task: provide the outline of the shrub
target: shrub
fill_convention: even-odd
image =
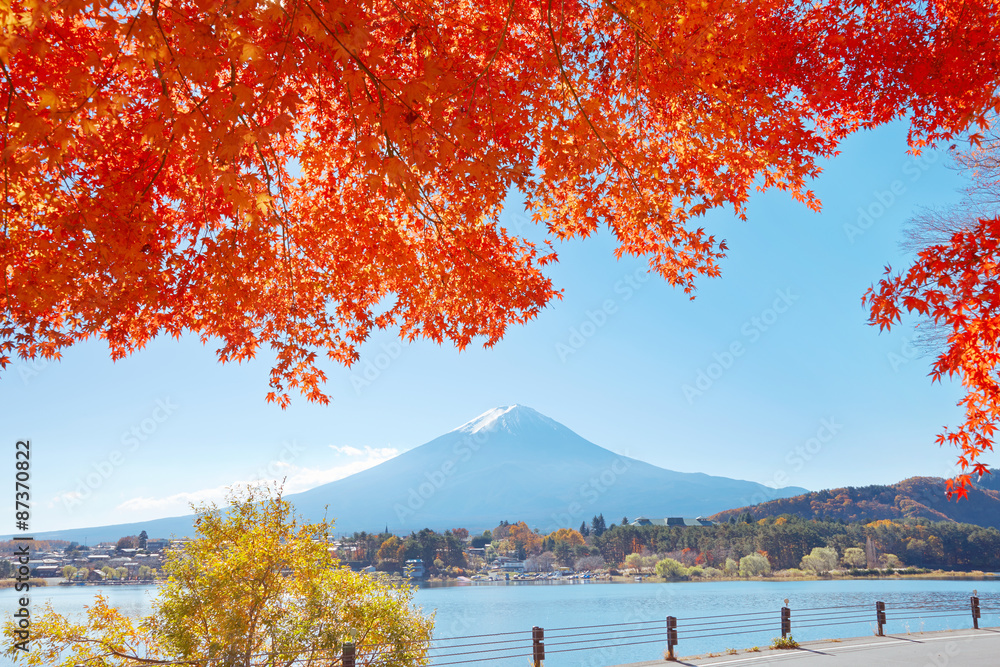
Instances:
[[[773,649],[792,649],[799,648],[799,643],[794,639],[792,635],[788,635],[787,637],[777,637],[772,640],[771,647]]]
[[[856,547],[850,547],[845,550],[841,560],[844,566],[854,569],[865,567],[867,564],[867,559],[863,549]]]
[[[810,554],[802,558],[800,567],[804,570],[811,570],[819,574],[824,574],[837,567],[838,558],[837,553],[835,548],[827,547],[817,547],[812,549]]]
[[[665,579],[679,579],[688,576],[688,570],[679,562],[670,558],[665,558],[656,563],[655,570],[657,575]]]
[[[744,577],[763,576],[770,574],[771,570],[770,564],[766,557],[759,553],[752,553],[740,559],[739,566],[739,574]]]

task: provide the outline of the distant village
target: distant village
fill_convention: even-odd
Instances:
[[[497,528],[479,535],[470,535],[463,529],[438,533],[428,530],[401,537],[385,533],[379,535],[359,533],[332,542],[332,549],[343,564],[355,570],[372,573],[381,572],[417,580],[433,577],[471,577],[477,579],[509,579],[511,575],[544,574],[549,577],[569,576],[607,567],[597,551],[586,544],[590,534],[600,535],[606,530],[603,515],[599,515],[588,525],[583,523],[580,530],[562,529],[544,537],[522,523],[501,522]],[[183,548],[186,540],[147,537],[144,530],[140,535],[122,537],[116,542],[104,542],[91,546],[61,541],[37,541],[30,550],[30,577],[59,585],[122,584],[151,582],[161,577],[166,550]],[[628,525],[639,526],[697,526],[714,525],[710,520],[682,518],[650,519],[640,517]],[[3,541],[0,545],[0,579],[13,577],[15,544]]]
[[[123,537],[115,543],[101,543],[93,546],[81,545],[75,542],[41,540],[34,542],[30,551],[30,578],[50,580],[59,579],[61,583],[82,585],[99,583],[104,584],[149,582],[158,576],[165,559],[165,550],[169,548],[182,548],[184,540],[172,540],[161,538],[147,538],[144,531],[140,536]],[[0,543],[0,578],[13,577],[15,543],[9,541]]]
[[[475,535],[463,527],[439,532],[426,528],[406,535],[360,532],[330,540],[328,550],[344,566],[376,576],[420,581],[579,578],[625,578],[629,580],[655,576],[665,580],[764,577],[880,576],[917,573],[930,569],[953,572],[994,572],[1000,570],[1000,532],[996,528],[918,518],[851,523],[805,519],[792,515],[756,519],[745,510],[719,522],[700,517],[634,518],[606,525],[602,514],[576,528],[561,528],[544,535],[523,522],[502,521],[494,528]],[[168,551],[183,550],[187,541],[147,537],[144,530],[140,535],[121,537],[117,542],[86,545],[61,541],[35,541],[30,548],[30,576],[49,585],[139,584],[162,580]],[[20,567],[14,552],[24,542],[0,542],[0,586],[9,585]]]

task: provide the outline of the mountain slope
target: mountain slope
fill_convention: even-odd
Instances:
[[[892,485],[877,485],[862,487],[849,487],[813,492],[790,498],[780,499],[757,505],[729,510],[713,515],[713,519],[724,520],[748,510],[756,519],[793,513],[804,518],[868,522],[882,519],[925,518],[935,521],[952,521],[1000,528],[1000,492],[997,488],[997,473],[984,478],[982,482],[969,489],[969,497],[963,501],[948,500],[945,494],[945,480],[935,477],[912,477]]]
[[[442,436],[371,469],[294,496],[294,502],[307,516],[329,503],[331,516],[338,517],[338,530],[388,526],[390,530],[401,532],[427,527],[441,529],[461,526],[477,531],[496,526],[502,520],[523,520],[544,533],[562,527],[576,527],[601,512],[610,524],[624,516],[690,516],[710,513],[737,499],[784,497],[799,492],[798,488],[776,491],[755,483],[702,474],[673,472],[606,450],[586,440],[559,423],[523,405],[493,409]]]
[[[495,527],[502,520],[523,521],[545,533],[564,527],[576,527],[602,512],[609,524],[627,517],[698,516],[765,499],[787,497],[806,491],[796,486],[777,490],[756,483],[697,473],[675,472],[617,454],[589,442],[561,424],[523,405],[495,408],[433,440],[367,470],[301,493],[285,496],[305,518],[335,517],[337,534],[388,529],[399,534],[427,527],[438,530],[460,527],[476,532]],[[145,529],[150,536],[182,535],[190,531],[191,517],[179,517],[128,525],[131,532]],[[100,528],[52,532],[38,537],[93,541],[120,537],[127,526],[109,526]]]

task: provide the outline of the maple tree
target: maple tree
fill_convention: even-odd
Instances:
[[[909,114],[913,148],[957,135],[997,105],[997,4],[948,0],[673,0],[668,2],[549,0],[442,1],[380,0],[14,0],[0,5],[0,103],[2,155],[0,359],[54,357],[77,340],[105,338],[115,359],[132,353],[157,335],[191,332],[218,343],[220,361],[244,360],[268,345],[276,356],[268,399],[287,406],[291,389],[325,403],[320,355],[349,366],[373,328],[394,328],[406,341],[422,337],[463,347],[477,339],[491,346],[512,326],[531,319],[560,293],[542,271],[556,258],[550,240],[586,236],[606,224],[618,239],[617,255],[646,256],[651,270],[690,293],[698,276],[716,276],[727,245],[696,225],[701,213],[728,204],[741,216],[751,189],[781,188],[812,208],[819,205],[806,183],[847,134]],[[509,194],[518,193],[550,241],[538,246],[500,226],[499,215]]]
[[[953,152],[958,166],[972,179],[962,200],[952,208],[925,212],[912,221],[904,246],[916,252],[916,258],[908,270],[896,274],[887,266],[884,278],[867,292],[862,302],[869,306],[871,323],[888,330],[901,321],[904,310],[923,317],[918,326],[923,347],[938,353],[930,374],[934,381],[957,376],[966,392],[958,404],[965,409],[964,420],[957,428],[944,430],[936,440],[959,448],[958,464],[962,472],[946,482],[949,496],[967,497],[972,474],[981,477],[992,473],[980,456],[993,449],[993,440],[1000,415],[1000,319],[996,313],[1000,305],[1000,165],[1000,127],[995,116],[984,133],[971,135],[973,148]]]

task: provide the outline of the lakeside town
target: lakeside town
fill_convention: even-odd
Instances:
[[[755,520],[748,512],[723,522],[697,517],[638,518],[608,525],[602,513],[575,529],[562,528],[544,535],[521,522],[501,521],[494,529],[475,535],[463,528],[438,532],[426,529],[403,536],[362,532],[332,540],[329,549],[339,562],[355,571],[397,581],[428,582],[550,581],[555,580],[649,581],[769,578],[790,580],[827,577],[915,576],[988,577],[1000,567],[1000,530],[952,522],[931,522],[924,519],[861,523],[809,520],[788,516]],[[144,532],[91,546],[55,540],[34,542],[30,551],[30,577],[50,585],[110,585],[151,583],[161,578],[168,550],[184,550],[187,539],[151,538]],[[0,582],[14,575],[13,542],[0,543]]]

